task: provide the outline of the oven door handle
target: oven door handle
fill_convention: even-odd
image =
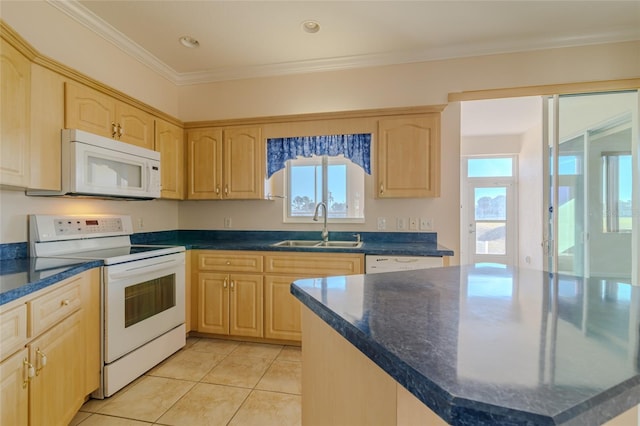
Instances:
[[[123,271],[109,274],[109,279],[122,279],[144,274],[150,270],[155,271],[163,269],[167,269],[173,266],[178,264],[183,263],[182,260],[176,259],[169,259],[146,265],[135,267],[130,268]]]

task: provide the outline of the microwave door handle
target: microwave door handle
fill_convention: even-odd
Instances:
[[[149,162],[146,162],[147,175],[146,184],[146,188],[147,194],[151,189],[151,166]]]

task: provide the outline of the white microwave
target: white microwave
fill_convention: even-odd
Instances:
[[[61,191],[28,190],[26,195],[49,196],[81,196],[130,199],[151,199],[160,197],[161,184],[160,169],[160,153],[155,151],[111,139],[76,129],[63,129],[61,138],[62,148],[62,174]]]

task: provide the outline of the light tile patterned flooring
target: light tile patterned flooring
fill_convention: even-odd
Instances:
[[[239,426],[250,425],[273,426],[301,425],[301,351],[299,347],[241,342],[201,338],[188,338],[184,348],[111,397],[104,400],[88,400],[73,420],[71,425],[92,426],[141,426],[150,424],[184,426],[228,425]]]

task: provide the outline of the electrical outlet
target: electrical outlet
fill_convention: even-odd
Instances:
[[[397,230],[399,230],[403,231],[407,229],[407,222],[406,218],[403,218],[400,217],[396,218],[396,224]]]
[[[420,225],[420,230],[427,231],[429,231],[433,229],[433,223],[432,219],[425,217],[421,217],[419,227]]]
[[[229,217],[225,217],[224,220],[224,228],[231,228],[232,226],[232,219]]]
[[[378,217],[377,220],[377,229],[380,230],[386,230],[386,218],[384,217]]]
[[[418,223],[419,219],[414,217],[411,217],[409,220],[409,229],[412,230],[418,230]]]

